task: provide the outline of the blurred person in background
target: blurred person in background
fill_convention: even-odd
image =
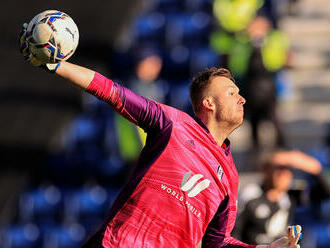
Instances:
[[[163,66],[163,62],[160,51],[156,45],[149,43],[145,43],[141,44],[139,43],[131,49],[132,51],[132,58],[134,66],[134,73],[128,80],[127,87],[140,95],[160,103],[166,103],[166,100],[169,89],[168,82],[160,78]],[[146,141],[147,135],[144,130],[128,121],[120,115],[115,115],[115,121],[118,132],[120,152],[123,158],[130,163],[134,163]]]
[[[277,6],[274,1],[268,0],[264,1],[252,0],[246,1],[236,0],[232,1],[226,0],[216,0],[214,3],[214,12],[219,24],[218,28],[214,32],[210,38],[211,46],[219,53],[224,55],[225,63],[233,73],[238,80],[243,96],[247,99],[246,108],[246,119],[250,120],[252,133],[253,149],[256,153],[261,146],[260,124],[265,121],[269,121],[273,124],[275,136],[275,141],[266,141],[271,143],[275,146],[283,146],[285,143],[280,124],[276,112],[278,97],[278,91],[276,83],[277,73],[281,71],[289,62],[289,41],[286,35],[276,28],[278,15],[275,10]]]
[[[247,100],[246,109],[246,117],[250,121],[252,129],[252,137],[254,150],[255,149],[259,148],[261,136],[260,131],[260,125],[265,121],[270,121],[273,125],[275,132],[275,137],[274,146],[285,146],[285,141],[280,122],[277,115],[278,95],[276,81],[276,74],[284,67],[288,60],[289,42],[287,36],[278,30],[273,29],[272,25],[269,19],[264,16],[257,16],[252,20],[247,29],[247,33],[250,39],[252,47],[248,67],[244,77],[243,94]]]
[[[163,61],[161,56],[160,51],[155,45],[142,44],[134,49],[135,71],[135,75],[129,80],[128,87],[137,93],[143,96],[161,103],[166,103],[166,97],[168,93],[168,83],[160,78],[161,73],[163,66]]]
[[[318,203],[321,201],[330,197],[330,187],[322,170],[322,167],[318,160],[302,152],[294,150],[295,151],[276,151],[265,159],[262,165],[262,171],[263,175],[262,184],[248,184],[243,187],[239,194],[239,203],[238,218],[233,235],[245,242],[252,243],[256,243],[271,242],[284,234],[287,226],[291,223],[293,219],[296,206],[303,203],[308,204]],[[292,190],[294,175],[292,170],[299,170],[314,178],[315,183],[305,189]]]

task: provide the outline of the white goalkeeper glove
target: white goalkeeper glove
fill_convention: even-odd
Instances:
[[[50,72],[55,73],[58,68],[60,65],[60,63],[48,64],[44,64],[41,62],[31,54],[29,48],[29,44],[26,40],[27,30],[28,24],[26,23],[24,23],[22,27],[22,29],[19,36],[19,43],[20,51],[23,55],[25,60],[27,61],[34,66],[42,68]]]
[[[257,248],[300,248],[300,245],[297,243],[301,240],[302,236],[302,229],[300,225],[296,225],[292,226],[289,226],[287,230],[287,235],[277,240],[276,240],[269,245],[258,245]]]

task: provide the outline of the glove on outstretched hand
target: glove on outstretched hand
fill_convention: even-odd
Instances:
[[[302,232],[302,229],[300,225],[297,225],[293,226],[289,226],[287,230],[287,235],[281,238],[276,240],[269,245],[258,245],[257,248],[300,248],[300,246],[298,243],[301,239],[302,235],[301,230]]]
[[[287,230],[287,236],[289,240],[289,248],[300,248],[300,245],[298,243],[302,238],[302,227],[299,225],[295,225],[293,226],[289,226]]]
[[[34,66],[42,68],[50,72],[55,73],[57,69],[60,65],[60,63],[56,63],[52,64],[49,63],[45,64],[40,61],[34,56],[30,52],[29,48],[29,44],[27,40],[26,41],[27,29],[28,25],[29,24],[25,23],[22,25],[22,29],[19,36],[19,45],[20,51],[23,55],[25,60],[27,61]]]

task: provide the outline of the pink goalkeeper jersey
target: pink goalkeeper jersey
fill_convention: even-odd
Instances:
[[[112,207],[104,226],[88,241],[84,247],[102,247],[111,248],[115,247],[128,248],[196,247],[203,238],[202,247],[256,247],[252,245],[248,245],[234,239],[230,235],[235,223],[237,207],[238,175],[230,152],[228,140],[220,147],[204,125],[187,114],[174,108],[149,100],[96,73],[87,91],[108,103],[119,113],[129,120],[143,128],[148,134],[146,144],[138,160],[134,174],[122,191]]]

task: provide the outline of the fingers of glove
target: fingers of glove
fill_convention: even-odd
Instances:
[[[294,239],[294,244],[297,245],[301,238],[301,235],[303,234],[299,233],[298,233]]]
[[[302,231],[302,227],[299,225],[295,225],[297,226],[294,226],[297,232],[297,233],[301,233]]]
[[[288,234],[287,234],[290,241],[290,245],[291,244],[297,245],[297,244],[301,239],[302,235],[301,230],[302,232],[302,229],[300,225],[295,225],[297,226],[289,226],[288,229]]]
[[[22,26],[22,27],[19,37],[23,36],[26,32],[27,30],[28,24],[26,23],[25,22]]]
[[[29,54],[27,60],[31,65],[32,63],[32,65],[37,67],[42,65],[43,63],[41,62],[37,59],[31,54]]]
[[[296,244],[301,240],[302,236],[302,227],[300,225],[296,225],[294,226],[293,226],[295,237],[295,244]]]
[[[27,41],[23,41],[25,42],[21,43],[20,47],[20,51],[24,56],[28,56],[29,54],[29,48],[28,43]]]
[[[23,55],[25,57],[29,55],[28,52],[29,54],[28,42],[26,40],[26,29],[28,24],[26,23],[24,23],[20,34],[19,37],[19,49],[20,51]]]
[[[24,23],[22,27],[22,29],[19,35],[19,42],[21,46],[23,42],[24,44],[26,37],[26,33],[28,24],[26,23]]]

